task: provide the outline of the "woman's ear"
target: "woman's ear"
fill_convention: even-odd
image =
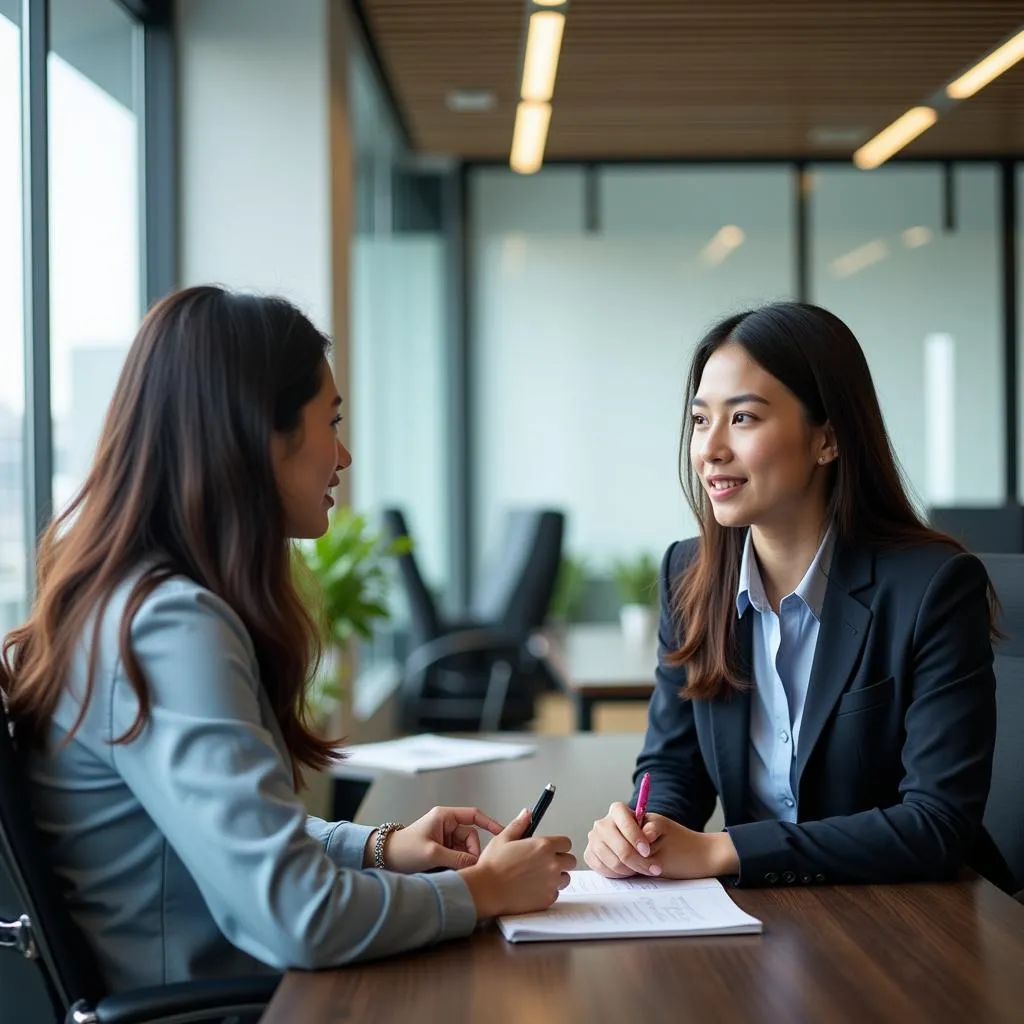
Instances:
[[[826,422],[816,433],[816,457],[819,465],[825,465],[839,457],[839,453],[834,430],[830,422]]]

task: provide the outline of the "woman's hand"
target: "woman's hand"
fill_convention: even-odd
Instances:
[[[457,807],[434,807],[431,811],[403,829],[393,832],[386,838],[383,853],[385,869],[403,873],[422,872],[440,868],[461,869],[475,865],[480,856],[481,846],[477,829],[482,828],[497,836],[502,830],[502,826],[477,808]],[[373,853],[377,835],[375,830],[368,839],[363,865],[370,866],[373,862]]]
[[[735,848],[727,832],[707,833],[693,831],[659,814],[646,814],[642,828],[637,822],[633,811],[624,803],[611,804],[608,815],[596,821],[589,835],[584,860],[593,870],[606,877],[621,878],[638,874],[666,878],[700,878],[739,873],[739,863]]]
[[[661,877],[678,879],[701,878],[739,874],[739,860],[729,832],[708,833],[693,831],[659,814],[646,814],[642,831],[651,851],[649,861],[653,868],[660,868]]]
[[[625,803],[617,802],[610,805],[607,815],[595,821],[588,837],[588,843],[584,856],[585,863],[594,871],[608,878],[623,878],[638,874],[658,876],[661,872],[661,865],[651,860],[651,842],[645,835],[637,821],[633,810]]]
[[[475,865],[462,872],[480,918],[509,914],[527,913],[546,909],[557,899],[558,891],[570,883],[568,872],[576,867],[576,859],[571,853],[571,840],[564,836],[521,838],[530,821],[530,812],[524,809],[486,848]]]

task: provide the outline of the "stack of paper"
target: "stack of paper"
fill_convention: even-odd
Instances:
[[[420,734],[396,740],[353,746],[345,750],[344,768],[355,767],[379,768],[408,773],[415,773],[499,760],[519,758],[534,753],[534,744],[512,743],[453,738],[430,734]]]
[[[498,922],[502,934],[509,942],[681,936],[754,934],[762,932],[762,922],[738,908],[716,879],[684,880],[666,880],[640,877],[618,880],[606,879],[591,871],[573,871],[569,886],[561,892],[555,904],[546,911],[500,918]]]

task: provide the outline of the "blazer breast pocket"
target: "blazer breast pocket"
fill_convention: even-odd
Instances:
[[[880,706],[888,704],[892,701],[895,689],[895,678],[891,676],[881,681],[864,687],[849,691],[842,696],[839,702],[837,710],[837,717],[864,711]]]

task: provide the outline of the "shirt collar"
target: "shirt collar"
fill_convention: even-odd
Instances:
[[[805,575],[792,593],[801,599],[811,613],[820,623],[834,546],[834,530],[830,524]],[[751,532],[748,528],[742,556],[736,599],[737,614],[740,618],[751,605],[759,612],[764,612],[770,607],[754,553]]]

